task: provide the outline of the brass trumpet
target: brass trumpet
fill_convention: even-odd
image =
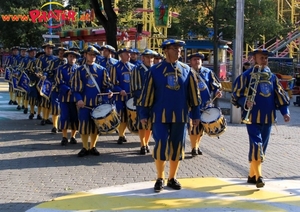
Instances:
[[[260,81],[261,76],[267,74],[269,75],[269,73],[264,73],[260,72],[262,71],[264,67],[260,65],[255,65],[252,70],[251,74],[250,83],[249,81],[247,96],[246,101],[244,106],[244,110],[247,111],[245,118],[242,121],[242,123],[249,124],[251,124],[251,121],[249,120],[249,116],[252,109],[253,108],[248,108],[246,107],[247,101],[254,103],[255,98],[257,91],[257,87]],[[259,68],[257,72],[254,72],[255,68]]]

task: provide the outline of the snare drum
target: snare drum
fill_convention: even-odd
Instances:
[[[134,106],[134,103],[133,98],[130,98],[126,103],[127,117],[128,115],[127,122],[127,127],[131,133],[133,133],[137,134],[138,132],[138,120],[137,115],[136,106]]]
[[[92,118],[98,129],[100,133],[109,133],[113,132],[119,127],[120,121],[120,120],[114,105],[108,104],[101,104],[92,110],[91,115]]]
[[[202,124],[204,128],[204,132],[209,136],[214,137],[220,137],[218,136],[225,132],[227,123],[226,124],[226,120],[222,114],[220,109],[215,107],[211,107],[206,109],[202,112],[202,113],[200,117],[201,124]]]

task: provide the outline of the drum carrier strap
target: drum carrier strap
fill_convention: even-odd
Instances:
[[[99,93],[100,94],[101,92],[99,87],[94,77],[91,73],[89,69],[86,65],[85,63],[84,66],[84,67],[87,72],[89,75],[91,79],[95,85]],[[100,99],[97,101],[102,102],[102,97],[100,96]]]

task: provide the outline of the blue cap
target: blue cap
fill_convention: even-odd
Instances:
[[[67,51],[68,49],[64,47],[59,47],[55,50],[60,50]]]
[[[101,49],[104,50],[102,49],[107,49],[114,53],[116,52],[115,48],[113,46],[109,45],[104,45],[104,47],[103,45]]]
[[[37,48],[35,47],[30,47],[25,51],[29,52],[33,51],[37,51]]]
[[[127,48],[122,48],[118,50],[117,54],[120,54],[126,52],[131,53],[131,50]]]
[[[21,48],[18,46],[14,46],[10,49],[12,50],[16,49],[19,50]]]
[[[100,52],[93,46],[88,46],[86,50],[86,53],[93,53],[97,55],[100,55]]]
[[[75,51],[73,51],[67,50],[69,51],[65,51],[63,56],[66,57],[68,57],[69,54],[72,54],[76,56],[76,58],[79,58],[81,55]]]
[[[261,53],[265,55],[272,56],[274,56],[274,53],[271,52],[266,49],[258,48],[260,49],[254,49],[252,53],[251,51],[249,54],[250,56],[253,55],[258,54],[256,53]]]
[[[55,46],[55,44],[50,43],[46,43],[42,45],[42,48],[51,47],[49,48],[54,48]]]
[[[199,52],[195,52],[197,53],[190,54],[188,55],[188,59],[191,59],[193,57],[199,57],[200,59],[204,59],[205,57],[203,56],[205,55]]]
[[[140,54],[139,50],[135,48],[130,48],[130,51],[131,53]]]
[[[74,51],[79,51],[81,49],[75,46],[72,47],[70,47],[69,50]]]
[[[97,44],[93,44],[93,48],[94,47],[99,51],[103,50],[102,49],[102,47],[101,46]]]
[[[141,55],[147,55],[152,56],[156,56],[158,53],[150,49],[145,49],[142,53]]]
[[[185,42],[181,40],[173,39],[169,39],[165,41],[164,41],[161,46],[162,49],[164,49],[168,46],[170,45],[174,45],[185,46]]]

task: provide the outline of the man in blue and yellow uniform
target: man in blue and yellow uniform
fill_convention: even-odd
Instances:
[[[164,187],[164,172],[166,161],[170,161],[170,168],[167,186],[173,189],[177,190],[181,189],[181,185],[176,178],[177,171],[179,167],[179,162],[184,158],[184,154],[186,134],[186,126],[189,119],[189,110],[191,111],[190,115],[192,119],[193,126],[198,126],[200,119],[200,109],[201,99],[195,76],[188,65],[178,61],[182,48],[185,44],[185,41],[169,39],[162,43],[162,48],[167,58],[160,63],[153,66],[149,69],[146,79],[145,84],[139,104],[142,108],[140,114],[141,123],[145,124],[148,122],[150,110],[152,121],[152,131],[155,144],[153,154],[157,171],[157,179],[153,189],[159,193]]]
[[[157,53],[157,54],[154,58],[154,64],[159,64],[157,63],[163,62],[161,61],[165,58],[164,57],[161,53]]]
[[[134,106],[136,106],[137,120],[136,120],[138,132],[140,139],[141,148],[140,150],[140,154],[145,155],[145,154],[150,152],[149,146],[149,142],[151,134],[151,122],[150,122],[146,125],[142,125],[140,121],[139,110],[140,112],[140,106],[137,105],[137,101],[140,99],[142,90],[145,83],[146,76],[150,67],[153,65],[154,58],[156,54],[158,53],[149,49],[147,49],[141,54],[142,56],[142,63],[134,67],[134,68],[131,75],[131,90],[132,96],[134,101],[133,102]]]
[[[211,97],[215,97],[221,98],[222,96],[221,88],[221,84],[219,80],[213,71],[207,68],[202,66],[202,60],[204,59],[204,55],[198,52],[189,55],[188,58],[190,61],[190,65],[192,69],[195,73],[197,77],[198,85],[200,91],[202,103],[200,107],[201,111],[208,107],[208,103],[211,101]],[[191,153],[194,158],[197,154],[202,155],[202,151],[200,148],[200,142],[203,135],[204,130],[203,126],[200,121],[200,123],[197,127],[193,127],[189,123],[189,135],[192,149]]]
[[[138,65],[142,63],[138,58],[140,54],[139,50],[135,48],[131,48],[130,51],[130,60],[129,62],[135,65]]]
[[[37,48],[31,47],[26,50],[26,51],[28,54],[22,61],[20,65],[20,69],[26,73],[29,78],[29,74],[27,68],[30,61],[35,61],[35,56]],[[24,114],[27,114],[28,112],[29,98],[29,94],[30,90],[29,90],[22,95],[24,95],[23,98]]]
[[[55,47],[55,45],[51,43],[46,43],[42,45],[42,47],[46,53],[38,58],[37,58],[36,62],[36,66],[39,75],[42,75],[42,80],[44,80],[50,78],[54,76],[52,72],[48,69],[51,61],[55,59],[56,58],[53,54],[53,50]],[[42,118],[41,125],[49,124],[53,124],[52,123],[49,119],[50,111],[50,97],[41,97],[40,100],[39,105],[42,109]]]
[[[19,46],[14,46],[11,48],[12,54],[6,60],[4,66],[4,68],[12,67],[13,69],[17,67],[19,54]],[[18,103],[16,101],[16,96],[11,82],[9,82],[9,92],[10,98],[9,105],[18,105]]]
[[[58,99],[60,103],[60,121],[59,127],[62,131],[62,136],[61,145],[65,146],[68,142],[67,133],[68,128],[71,128],[71,133],[70,144],[76,144],[77,142],[75,138],[76,132],[78,128],[78,115],[76,105],[76,100],[74,95],[71,89],[71,78],[78,67],[76,64],[76,60],[80,57],[80,54],[74,51],[67,51],[64,53],[64,57],[67,58],[68,63],[59,67],[56,76],[56,83],[59,90],[59,94]]]
[[[270,136],[272,124],[276,122],[276,110],[279,110],[283,117],[285,122],[290,122],[290,116],[288,107],[289,103],[289,99],[287,94],[283,89],[276,75],[272,73],[268,66],[268,56],[273,55],[267,49],[257,49],[253,51],[253,58],[255,65],[237,77],[233,85],[233,91],[231,100],[234,105],[243,109],[242,115],[243,123],[246,123],[247,130],[249,138],[249,148],[248,159],[250,163],[250,168],[247,182],[253,184],[258,188],[264,187],[265,183],[262,176],[262,162],[264,161],[267,147]]]
[[[98,55],[96,55],[96,59],[95,63],[99,64],[100,66],[101,62],[102,58],[103,60],[103,56],[101,54],[102,48],[99,44],[95,43],[94,45],[93,43],[93,47],[97,49],[98,50],[100,54]]]
[[[87,60],[85,65],[79,67],[75,72],[72,78],[72,82],[71,86],[77,103],[77,107],[79,107],[78,117],[79,119],[79,131],[83,145],[83,147],[78,154],[79,158],[85,156],[89,154],[98,156],[100,153],[96,148],[96,144],[98,137],[98,131],[97,127],[91,117],[91,113],[92,109],[102,102],[100,102],[99,94],[103,92],[109,92],[109,98],[111,98],[113,94],[110,90],[111,86],[110,80],[107,71],[101,66],[95,63],[96,55],[100,55],[100,53],[94,46],[90,46],[86,49],[87,55]],[[88,148],[88,141],[90,137],[90,148]]]
[[[115,48],[109,45],[105,45],[101,48],[103,52],[103,57],[100,61],[100,65],[104,67],[108,72],[110,75],[110,71],[113,67],[118,61],[119,60],[117,60],[113,58],[112,59],[112,54],[115,54]]]
[[[37,48],[31,47],[32,48],[28,48],[28,61],[27,65],[25,69],[28,76],[30,80],[29,86],[28,97],[28,103],[30,108],[30,112],[29,119],[31,119],[32,120],[34,116],[34,108],[37,103],[39,94],[36,86],[39,80],[39,77],[37,76],[36,63],[36,54]]]
[[[110,74],[112,83],[114,86],[113,91],[115,92],[119,92],[119,94],[115,96],[116,106],[117,112],[120,114],[121,120],[118,131],[119,131],[119,137],[117,142],[118,144],[122,144],[123,142],[127,142],[127,140],[125,136],[125,132],[127,124],[127,122],[126,101],[130,98],[130,76],[134,66],[133,64],[129,62],[130,58],[130,49],[124,48],[122,48],[117,52],[120,57],[120,61],[114,65],[114,66],[111,70]]]
[[[51,108],[50,106],[52,118],[52,123],[53,127],[51,131],[53,133],[57,133],[58,131],[58,117],[60,112],[59,109],[59,105],[58,100],[59,90],[56,84],[55,78],[56,78],[58,68],[63,65],[66,64],[66,61],[64,57],[64,52],[68,50],[64,47],[58,47],[57,49],[58,53],[58,57],[50,61],[49,60],[49,65],[47,69],[47,78],[52,84],[52,90],[50,100]]]
[[[20,77],[22,72],[23,72],[25,67],[26,67],[28,60],[27,62],[26,48],[24,47],[20,47],[20,54],[17,60],[18,60],[18,65],[17,63],[18,69],[18,78]],[[18,91],[16,91],[16,99],[18,104],[17,109],[18,110],[24,109],[24,97],[25,93],[20,90]]]

